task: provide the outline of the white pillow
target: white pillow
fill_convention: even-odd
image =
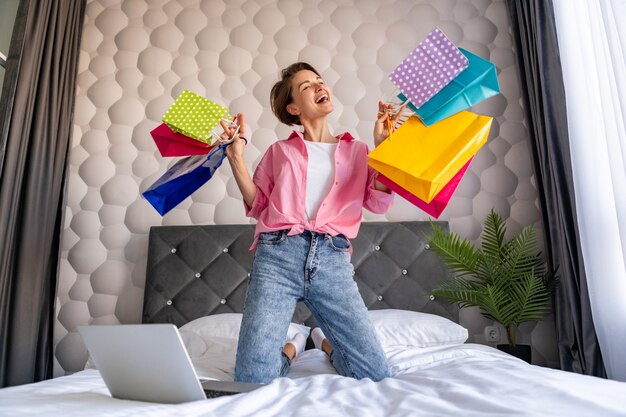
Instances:
[[[238,338],[242,314],[238,313],[225,313],[223,314],[219,314],[204,316],[191,321],[180,327],[180,331],[184,330],[193,332],[205,339],[207,337],[234,338]]]
[[[225,313],[201,317],[190,322],[180,327],[181,335],[188,332],[197,335],[204,342],[205,346],[204,351],[198,355],[192,355],[191,351],[197,354],[202,348],[197,340],[194,341],[189,335],[183,338],[191,356],[199,356],[206,353],[231,353],[234,355],[236,351],[242,316],[242,313]],[[307,338],[311,329],[307,326],[291,323],[288,329],[287,340],[291,339],[298,333],[303,333]],[[194,346],[186,344],[194,342]]]
[[[199,377],[227,381],[232,381],[234,377],[235,360],[242,314],[238,313],[224,313],[200,317],[180,327],[179,331]],[[299,332],[308,337],[311,328],[306,326],[290,323],[286,340],[292,339]]]
[[[429,347],[464,343],[468,337],[468,330],[453,321],[437,315],[396,309],[387,309],[383,310],[368,310],[369,317],[375,329],[383,348],[398,346]]]
[[[194,332],[186,330],[180,329],[179,332],[185,346],[190,357],[192,358],[201,356],[207,351],[208,347],[205,341],[199,335]]]

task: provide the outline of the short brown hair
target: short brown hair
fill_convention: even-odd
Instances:
[[[301,125],[299,116],[290,114],[287,110],[287,106],[293,101],[291,82],[295,74],[303,70],[309,70],[320,76],[319,72],[309,64],[305,62],[297,62],[289,66],[281,71],[281,80],[275,83],[271,90],[271,95],[270,95],[272,111],[281,122],[287,125]]]

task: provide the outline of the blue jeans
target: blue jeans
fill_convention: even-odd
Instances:
[[[303,301],[317,321],[333,349],[330,359],[332,364],[340,375],[361,379],[366,378],[378,381],[391,375],[387,361],[353,277],[353,267],[350,262],[349,241],[341,235],[335,237],[320,233],[307,231],[290,237],[285,230],[260,234],[247,291],[236,358],[235,381],[268,383],[277,377],[286,375],[291,362],[282,352],[284,342],[297,302]]]

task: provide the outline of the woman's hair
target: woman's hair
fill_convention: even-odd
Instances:
[[[299,116],[290,114],[287,110],[287,105],[293,102],[292,91],[292,80],[295,74],[303,70],[309,70],[320,76],[319,72],[309,64],[304,62],[297,62],[289,66],[281,71],[281,80],[275,83],[272,88],[270,97],[272,110],[276,117],[283,123],[287,125],[301,125]]]

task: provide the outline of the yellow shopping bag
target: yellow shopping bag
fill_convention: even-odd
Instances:
[[[462,111],[428,127],[415,116],[411,117],[386,140],[369,153],[369,165],[395,183],[427,203],[431,201],[474,155],[487,140],[492,121],[491,117],[479,115],[466,111]]]

